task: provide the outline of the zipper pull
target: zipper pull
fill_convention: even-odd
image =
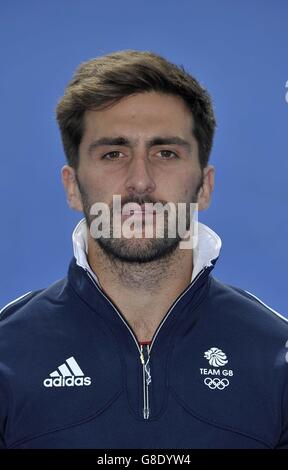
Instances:
[[[143,352],[143,348],[141,344],[141,349],[140,360],[143,366],[144,364],[145,366],[145,360]]]
[[[149,346],[145,346],[141,345],[141,357],[140,355],[141,362],[144,367],[145,375],[146,385],[149,386],[152,380],[151,377],[149,362],[150,360],[149,350]],[[145,354],[146,352],[146,356],[145,358]]]
[[[148,361],[145,365],[144,370],[145,368],[145,371],[146,383],[148,387],[152,381],[151,376],[150,370],[150,366],[148,365]]]

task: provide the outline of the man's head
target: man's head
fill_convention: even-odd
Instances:
[[[110,104],[115,103],[125,97],[135,94],[153,91],[180,97],[184,100],[194,119],[193,134],[197,141],[199,153],[199,162],[202,169],[208,164],[216,123],[211,100],[206,90],[189,74],[183,68],[169,62],[159,55],[149,52],[127,50],[109,54],[83,63],[77,70],[74,75],[57,107],[57,119],[60,129],[65,153],[70,166],[77,170],[79,163],[79,147],[85,131],[84,116],[86,111],[100,109]]]
[[[123,51],[89,61],[81,65],[67,89],[57,108],[57,116],[68,164],[61,171],[70,206],[78,210],[83,210],[89,227],[93,218],[90,214],[90,208],[96,202],[103,202],[112,207],[112,195],[121,195],[123,205],[128,202],[143,204],[147,202],[198,203],[200,209],[207,208],[213,186],[214,170],[208,165],[215,125],[215,120],[209,96],[196,80],[179,67],[152,53],[132,51]],[[126,261],[149,261],[166,256],[177,248],[181,238],[168,239],[166,235],[163,240],[126,240],[100,239],[96,241],[107,254]]]

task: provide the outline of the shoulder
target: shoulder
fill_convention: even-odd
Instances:
[[[0,330],[4,325],[27,319],[27,317],[32,317],[38,313],[38,314],[45,309],[45,311],[49,311],[55,303],[55,300],[60,298],[65,286],[65,278],[54,283],[46,288],[28,292],[13,300],[1,308],[0,313]]]
[[[274,335],[288,338],[288,320],[283,313],[278,312],[263,301],[254,294],[243,289],[223,283],[213,277],[209,294],[215,308],[224,316],[226,320],[231,321],[240,328],[248,328],[252,332],[265,332],[265,335]]]
[[[41,290],[37,290],[39,291],[30,291],[22,295],[11,301],[0,309],[0,321],[6,318],[18,310],[25,305],[39,293],[43,291]]]

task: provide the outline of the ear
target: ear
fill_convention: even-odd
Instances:
[[[74,209],[78,211],[83,211],[82,201],[76,178],[75,171],[71,166],[65,165],[61,171],[62,180],[67,196],[67,201],[70,207],[70,208]]]
[[[207,209],[209,207],[212,193],[214,188],[215,170],[214,166],[209,165],[204,168],[203,173],[203,183],[198,193],[198,207],[199,211]]]

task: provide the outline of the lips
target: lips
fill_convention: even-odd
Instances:
[[[135,214],[137,214],[154,213],[156,213],[156,210],[151,207],[147,206],[145,209],[145,205],[141,205],[141,210],[136,209],[131,211]]]
[[[145,204],[140,205],[136,204],[134,209],[132,203],[128,205],[127,206],[127,207],[124,206],[122,210],[122,214],[125,215],[139,215],[152,214],[156,214],[157,212],[156,208],[150,207],[148,204],[145,208]]]

